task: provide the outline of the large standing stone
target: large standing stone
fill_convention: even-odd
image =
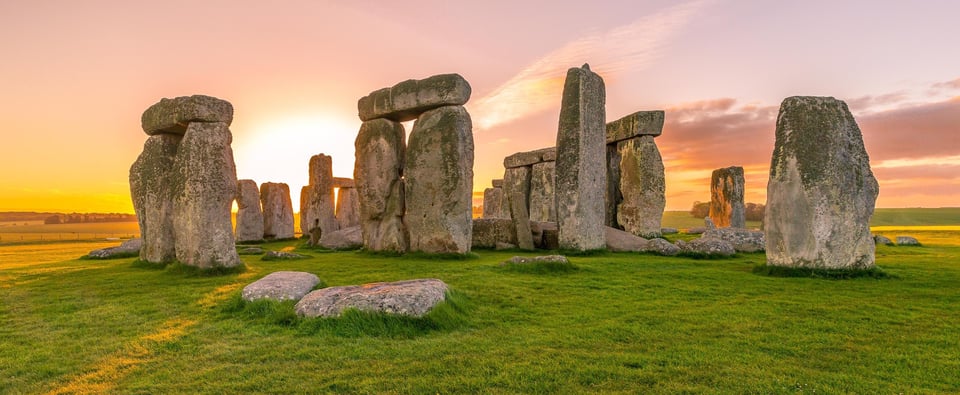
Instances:
[[[601,249],[605,247],[605,233],[604,229],[605,215],[606,170],[605,117],[605,88],[602,78],[589,70],[589,66],[585,64],[582,68],[572,68],[568,70],[564,87],[557,138],[556,185],[557,218],[560,248],[578,250]]]
[[[360,216],[364,247],[372,251],[383,251],[406,252],[408,247],[406,232],[402,218],[404,214],[404,187],[401,179],[405,150],[405,134],[402,124],[385,119],[374,119],[363,123],[355,141],[355,162],[354,177],[359,198]]]
[[[777,121],[776,140],[772,158],[764,223],[767,264],[778,266],[842,269],[869,269],[875,266],[874,245],[869,226],[878,192],[878,184],[872,173],[860,130],[846,104],[831,97],[789,97],[782,102]]]
[[[503,209],[502,205],[503,197],[503,192],[502,188],[498,188],[485,188],[483,196],[483,211],[482,218],[501,218]]]
[[[220,267],[234,267],[242,264],[236,251],[231,219],[232,204],[236,196],[237,182],[235,165],[231,147],[232,135],[226,123],[191,122],[188,127],[180,144],[174,163],[177,190],[174,196],[174,223],[177,260],[184,264],[204,269]]]
[[[171,134],[158,134],[148,138],[140,155],[131,167],[129,174],[129,181],[133,205],[136,212],[143,244],[140,253],[140,259],[154,263],[165,263],[173,261],[176,257],[173,217],[174,175],[174,159],[182,136]]]
[[[184,134],[191,122],[225,123],[229,127],[233,117],[233,105],[227,101],[213,97],[202,95],[194,95],[171,99],[165,98],[150,107],[142,114],[141,123],[143,129],[149,136],[163,133]]]
[[[531,168],[526,166],[521,167],[507,168],[504,177],[504,184],[505,194],[507,198],[507,209],[513,222],[518,247],[522,249],[533,249],[534,246],[530,226],[530,219],[528,199],[529,199],[530,189]]]
[[[356,188],[350,187],[341,187],[337,193],[336,214],[337,228],[341,229],[359,226],[360,224],[359,198]]]
[[[238,242],[255,241],[262,240],[264,235],[264,224],[263,215],[260,204],[260,196],[258,187],[255,181],[247,179],[238,181],[237,195],[236,199],[238,207],[235,235]]]
[[[312,203],[311,193],[312,189],[310,185],[306,185],[301,188],[299,212],[301,234],[309,236],[311,228],[314,228],[319,222],[318,216],[316,212],[316,208]]]
[[[647,135],[617,143],[620,155],[620,191],[623,200],[617,205],[617,219],[619,224],[626,231],[645,238],[653,238],[661,236],[661,222],[666,201],[665,196],[665,183],[664,168],[661,156],[652,136]]]
[[[556,222],[555,181],[555,161],[537,163],[532,166],[529,197],[529,216],[531,221],[544,222]]]
[[[471,118],[465,108],[458,106],[447,106],[424,112],[414,125],[408,145],[405,172],[406,200],[406,214],[404,218],[409,230],[410,240],[410,250],[432,253],[465,253],[470,251],[472,226],[472,202],[474,147]]]
[[[623,227],[618,223],[617,214],[617,206],[624,199],[620,187],[621,171],[620,167],[622,158],[617,144],[606,144],[606,161],[607,165],[606,172],[606,188],[604,204],[605,204],[605,226],[623,230]]]
[[[713,170],[711,178],[711,200],[709,214],[716,227],[722,227],[745,228],[744,183],[743,167],[735,166]]]
[[[468,82],[461,76],[457,74],[443,74],[434,76],[421,80],[407,80],[388,88],[384,88],[373,92],[358,101],[359,118],[363,121],[367,121],[378,118],[386,118],[394,121],[403,122],[415,119],[425,112],[442,106],[459,106],[465,104],[469,99],[472,91]]]
[[[335,231],[339,229],[335,213],[335,202],[334,181],[332,169],[332,157],[322,154],[311,156],[309,163],[309,181],[310,191],[308,205],[311,221],[307,227],[308,233],[313,234],[314,229],[319,228],[321,234]]]
[[[292,203],[288,185],[284,183],[279,183],[267,182],[262,184],[260,189],[261,197],[261,202],[264,219],[264,239],[285,239],[294,237],[294,220],[292,208]]]

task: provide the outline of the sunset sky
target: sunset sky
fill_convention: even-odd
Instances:
[[[0,1],[0,126],[0,211],[132,212],[127,173],[147,137],[140,128],[140,114],[161,98],[206,93],[234,104],[233,147],[239,178],[289,183],[297,203],[300,187],[306,183],[309,156],[319,153],[333,155],[335,176],[352,177],[358,98],[406,79],[456,72],[470,81],[474,92],[467,107],[473,119],[476,151],[474,190],[481,191],[503,175],[502,158],[510,154],[554,145],[565,70],[587,63],[606,80],[608,122],[638,110],[666,110],[664,134],[656,140],[666,163],[667,209],[686,210],[694,200],[708,200],[711,169],[735,165],[745,167],[748,202],[764,202],[778,103],[792,95],[833,96],[848,102],[860,126],[880,189],[877,207],[960,207],[960,33],[960,1],[736,1],[380,1],[36,1]]]

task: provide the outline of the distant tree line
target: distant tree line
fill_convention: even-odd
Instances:
[[[765,204],[753,203],[745,203],[745,219],[748,221],[762,221],[764,216],[765,208]],[[709,215],[709,210],[710,202],[705,202],[695,201],[689,213],[694,217],[699,218],[703,218]]]
[[[137,217],[133,214],[116,214],[118,213],[102,214],[98,213],[84,214],[73,213],[71,214],[57,214],[49,216],[44,219],[44,224],[89,223],[123,222],[137,222]]]

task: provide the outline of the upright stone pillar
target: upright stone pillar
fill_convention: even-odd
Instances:
[[[505,194],[508,199],[508,209],[510,213],[519,248],[523,249],[532,250],[534,247],[530,225],[530,220],[527,200],[530,192],[531,167],[526,166],[506,168],[504,179]]]
[[[617,219],[619,224],[626,231],[638,236],[649,238],[660,237],[662,216],[665,206],[665,190],[664,169],[661,156],[652,136],[646,135],[617,143],[620,159],[620,185],[619,189],[622,199],[617,208]]]
[[[294,237],[294,222],[291,198],[288,185],[284,183],[279,183],[267,182],[262,184],[260,190],[262,207],[264,219],[264,239],[285,239]]]
[[[405,133],[401,123],[380,118],[363,122],[355,142],[355,163],[354,178],[359,198],[360,218],[364,246],[367,250],[380,251],[407,252],[408,245],[405,227],[403,223],[404,207],[404,189],[401,177],[405,152]]]
[[[872,173],[860,130],[846,104],[831,97],[789,97],[782,102],[777,121],[775,145],[771,164],[764,224],[767,264],[777,266],[835,269],[869,269],[875,267],[874,244],[869,225],[878,192],[878,184]]]
[[[716,227],[722,227],[745,228],[745,214],[744,195],[745,185],[743,168],[735,166],[713,170],[711,178],[711,200],[709,214]]]
[[[339,189],[336,207],[336,216],[337,224],[339,229],[344,229],[360,225],[360,220],[359,199],[357,189],[353,187],[340,187]]]
[[[315,228],[320,227],[320,234],[324,234],[331,233],[339,229],[335,215],[335,205],[334,182],[332,167],[332,157],[323,154],[319,154],[311,157],[309,164],[309,185],[311,190],[310,195],[309,207],[316,218],[313,218],[314,222],[309,225],[309,230],[312,235]]]
[[[254,180],[245,179],[238,181],[237,195],[236,199],[238,207],[238,211],[236,217],[236,225],[235,236],[237,242],[259,241],[263,239],[264,233],[264,224],[263,215],[260,204],[260,198],[258,186]]]
[[[300,222],[300,230],[302,235],[309,235],[312,228],[319,228],[319,217],[316,206],[312,203],[314,199],[311,197],[312,189],[310,185],[306,185],[301,188],[299,212]]]
[[[557,139],[556,184],[556,196],[559,245],[561,249],[582,250],[600,249],[605,247],[605,233],[604,229],[606,180],[605,121],[605,88],[602,78],[589,70],[589,66],[585,64],[582,68],[572,68],[568,70],[564,87]]]
[[[134,209],[137,215],[143,245],[140,251],[140,259],[152,263],[167,263],[176,259],[176,253],[173,218],[173,195],[174,191],[173,162],[182,137],[177,134],[164,133],[150,136],[144,145],[143,151],[131,167],[129,180]]]
[[[444,106],[425,112],[417,119],[411,132],[405,167],[406,209],[405,221],[410,231],[410,250],[432,253],[467,253],[471,250],[472,230],[472,200],[474,149],[471,118],[463,106]]]
[[[531,182],[529,198],[529,204],[530,220],[538,222],[556,222],[555,179],[555,161],[547,161],[532,165],[531,172]]]
[[[502,208],[501,204],[503,200],[503,190],[500,188],[493,187],[495,188],[487,188],[484,190],[483,201],[483,212],[482,217],[488,219],[501,218],[502,214]]]
[[[242,264],[236,251],[231,216],[232,204],[236,196],[237,184],[236,171],[231,147],[232,135],[226,122],[190,122],[181,141],[174,163],[177,179],[182,182],[174,198],[174,220],[177,260],[184,264],[204,269],[223,267],[233,267]]]

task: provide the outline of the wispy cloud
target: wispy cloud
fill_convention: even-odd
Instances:
[[[687,24],[693,15],[711,1],[699,0],[675,6],[637,20],[632,23],[575,40],[549,53],[528,66],[489,94],[475,101],[470,107],[476,129],[483,130],[541,112],[558,105],[567,68],[579,66],[585,62],[590,62],[593,70],[609,78],[628,70],[637,70],[658,57],[661,48],[670,35]]]

